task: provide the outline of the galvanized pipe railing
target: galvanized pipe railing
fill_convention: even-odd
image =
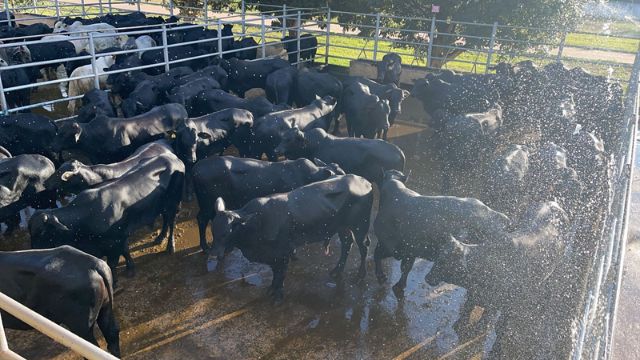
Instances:
[[[85,340],[68,330],[56,324],[48,319],[0,292],[0,308],[20,320],[57,342],[69,348],[78,354],[90,360],[117,360],[116,357]],[[9,350],[1,319],[0,320],[0,359],[22,359],[20,356]]]

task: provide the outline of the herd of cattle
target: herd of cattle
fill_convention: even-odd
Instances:
[[[517,297],[513,292],[539,286],[574,249],[589,251],[589,243],[577,244],[571,233],[581,226],[596,231],[608,193],[610,159],[622,133],[622,89],[618,83],[555,63],[539,68],[530,62],[497,65],[495,74],[462,75],[446,70],[417,81],[410,95],[420,100],[429,116],[433,154],[444,166],[443,196],[424,196],[406,187],[404,152],[385,138],[409,92],[399,88],[400,56],[388,53],[379,65],[378,82],[359,77],[337,78],[326,72],[295,67],[283,59],[248,60],[231,55],[211,60],[190,60],[164,73],[153,67],[107,75],[104,81],[111,91],[87,90],[75,118],[60,122],[28,112],[0,117],[0,221],[6,224],[5,236],[19,226],[19,211],[29,206],[38,209],[28,221],[31,244],[35,250],[0,253],[0,290],[95,343],[93,328],[98,324],[113,354],[120,355],[118,326],[112,310],[116,266],[123,255],[128,273],[135,269],[128,242],[130,234],[162,217],[162,229],[155,243],[167,242],[167,252],[175,251],[175,218],[183,198],[197,197],[200,244],[214,269],[232,248],[239,248],[247,259],[272,266],[271,294],[276,302],[282,302],[285,273],[297,247],[319,241],[325,248],[336,233],[341,241],[341,255],[331,276],[342,274],[353,241],[360,252],[359,278],[365,276],[371,224],[378,241],[374,252],[375,274],[380,282],[386,280],[381,261],[391,256],[401,261],[401,279],[392,289],[400,298],[416,257],[435,262],[427,278],[430,283],[447,282],[464,286],[487,306],[498,306]],[[101,28],[165,21],[133,14],[121,17],[109,15],[97,21],[65,18],[53,30],[91,26]],[[113,60],[112,70],[164,61],[161,54],[151,50]],[[179,43],[216,35],[199,27],[200,34],[183,33],[169,42]],[[217,48],[195,48],[189,52],[176,49],[175,58],[217,52]],[[21,328],[22,323],[2,312],[5,326]],[[243,97],[252,88],[265,88],[266,97]],[[345,117],[349,137],[339,137],[339,119]],[[45,49],[29,49],[31,58],[50,56]],[[222,47],[245,46],[245,42],[229,38]],[[374,187],[380,199],[373,225]],[[240,157],[222,155],[230,147],[236,148]],[[72,193],[76,196],[64,206],[55,205]],[[205,233],[210,223],[214,237],[212,246]],[[539,295],[529,303],[549,295],[538,287]],[[83,50],[73,45],[71,57]],[[139,39],[119,39],[134,45]],[[15,62],[15,53],[3,55]]]

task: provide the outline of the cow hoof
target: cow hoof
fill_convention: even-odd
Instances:
[[[398,283],[393,286],[392,289],[394,293],[397,298],[404,298],[404,287],[402,286]]]
[[[273,305],[275,306],[279,306],[283,304],[283,293],[282,289],[277,289],[279,290],[275,290],[272,297],[273,297]]]
[[[166,250],[167,253],[173,255],[171,254],[175,254],[175,248],[173,247],[168,247]]]

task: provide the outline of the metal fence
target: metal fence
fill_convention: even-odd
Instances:
[[[525,28],[529,31],[553,32],[557,40],[550,43],[527,43],[523,52],[512,53],[505,44],[520,41],[507,35],[519,28],[498,24],[465,23],[433,18],[415,18],[430,25],[422,29],[400,29],[385,25],[396,17],[382,14],[360,14],[335,11],[329,8],[322,9],[278,7],[240,2],[238,13],[214,12],[212,6],[204,0],[203,7],[178,7],[170,0],[164,3],[100,1],[90,3],[80,0],[76,3],[56,1],[40,5],[38,0],[28,7],[9,7],[9,0],[4,0],[4,11],[19,13],[30,12],[38,15],[24,17],[20,21],[50,19],[58,19],[63,16],[98,16],[110,12],[141,11],[162,16],[178,15],[184,20],[195,21],[197,25],[168,24],[120,29],[117,35],[132,35],[161,33],[162,43],[152,49],[119,51],[106,54],[97,54],[95,44],[102,38],[113,38],[114,34],[77,34],[76,38],[88,41],[90,54],[65,60],[91,59],[91,73],[65,79],[49,80],[33,84],[4,88],[0,80],[0,99],[4,114],[45,106],[60,104],[79,99],[81,95],[64,98],[59,96],[25,106],[11,108],[7,106],[6,94],[20,89],[48,87],[75,80],[93,79],[93,87],[99,87],[101,76],[132,70],[126,69],[101,73],[96,67],[97,60],[102,56],[127,54],[162,49],[163,62],[135,68],[163,67],[166,71],[171,66],[196,59],[217,57],[240,50],[222,51],[222,41],[231,38],[220,35],[223,24],[236,24],[242,29],[233,38],[252,36],[257,39],[258,58],[267,56],[269,47],[295,41],[299,50],[302,33],[315,34],[318,39],[316,60],[323,59],[325,64],[342,65],[354,60],[378,61],[385,53],[396,52],[401,54],[404,63],[426,70],[434,68],[434,61],[446,62],[446,66],[473,72],[488,72],[498,61],[530,59],[541,64],[561,60],[571,65],[583,65],[593,71],[628,82],[627,93],[625,138],[619,149],[614,149],[613,191],[604,229],[588,277],[588,288],[577,327],[572,355],[573,359],[601,357],[607,358],[610,354],[627,234],[638,106],[640,59],[636,52],[621,50],[613,51],[634,60],[622,62],[590,58],[576,58],[567,53],[567,40],[570,34],[564,29]],[[171,45],[167,40],[171,32],[189,27],[206,27],[218,30],[219,37]],[[177,60],[169,60],[169,48],[212,42],[217,44],[218,52]],[[477,33],[464,34],[437,32],[438,25],[444,22],[463,25],[470,29],[478,29]],[[439,36],[476,39],[472,48],[460,42],[449,45],[438,45],[432,40]],[[0,67],[0,73],[26,67],[60,62],[54,61]],[[571,44],[571,49],[612,52],[610,47],[588,46]],[[355,15],[360,19],[357,24],[338,20],[343,15]],[[625,41],[640,42],[636,36],[617,36]],[[21,44],[41,43],[46,40],[21,39]],[[451,59],[452,54],[463,49],[467,55]],[[609,34],[573,33],[608,38]],[[283,37],[290,31],[295,35],[283,43]],[[15,42],[0,45],[0,49],[16,46]],[[309,60],[301,61],[298,49],[298,64]]]

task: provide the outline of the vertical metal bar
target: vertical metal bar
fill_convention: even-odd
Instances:
[[[162,41],[164,58],[165,72],[168,72],[170,68],[169,59],[168,46],[167,33],[167,29],[165,24],[163,24],[162,27]]]
[[[102,0],[100,0],[98,1],[99,7],[99,16],[103,16],[103,9]]]
[[[56,13],[56,17],[58,21],[60,18],[60,7],[59,0],[55,0]]]
[[[1,76],[2,75],[2,71],[0,69],[0,104],[2,107],[2,111],[4,115],[8,115],[8,107],[6,97]]]
[[[300,67],[301,55],[301,39],[302,25],[301,12],[299,9],[297,12],[296,24],[297,30],[296,42],[297,48],[297,59],[296,63],[297,67]]]
[[[204,14],[204,18],[205,24],[208,24],[208,4],[207,0],[203,0],[204,2],[203,1]]]
[[[94,77],[94,86],[96,89],[100,89],[99,76],[99,75],[96,62],[96,57],[95,46],[94,42],[93,33],[89,32],[91,33],[88,33],[89,39],[89,50],[91,57],[91,62],[92,70]]]
[[[328,65],[329,61],[329,56],[330,46],[329,48],[330,40],[330,36],[331,16],[331,10],[328,6],[327,9],[327,14],[326,29],[325,50],[325,65]]]
[[[266,33],[265,24],[265,15],[261,13],[261,44],[262,54],[262,58],[266,58],[266,36],[265,31]]]
[[[494,22],[492,30],[492,32],[490,40],[489,47],[485,69],[485,74],[488,73],[489,68],[491,64],[495,43],[495,38],[496,36],[498,23]]]
[[[13,26],[11,20],[10,13],[9,4],[8,0],[4,0],[4,5],[6,14],[6,18],[8,22],[8,26],[11,27]]]
[[[564,49],[565,44],[567,35],[567,31],[565,29],[562,34],[562,37],[560,42],[557,56],[557,60],[558,62],[562,60],[563,49]]]
[[[112,13],[112,4],[111,0],[108,0],[108,7],[109,13]]]
[[[136,3],[138,13],[139,12],[141,11],[141,0],[137,0]]]
[[[380,32],[380,13],[376,13],[376,21],[374,37],[373,59],[373,61],[377,61],[378,44],[379,40]]]
[[[243,37],[245,33],[246,35],[246,7],[245,0],[242,0],[241,3],[241,15],[242,25],[242,29]]]
[[[85,4],[85,0],[81,0],[82,16],[85,17],[86,17],[86,11]]]
[[[217,28],[218,36],[218,53],[221,60],[223,57],[223,50],[222,31],[222,21],[220,20],[218,20]]]
[[[174,16],[174,9],[173,0],[169,0],[169,8],[170,16]]]
[[[0,316],[0,353],[5,352],[9,350],[8,344],[2,322],[1,314]]]
[[[427,68],[431,67],[432,65],[432,55],[433,43],[435,39],[436,18],[434,15],[432,18],[430,31],[429,34],[429,41],[427,53]]]
[[[287,27],[287,8],[286,4],[283,4],[282,17],[282,38],[286,37]]]

